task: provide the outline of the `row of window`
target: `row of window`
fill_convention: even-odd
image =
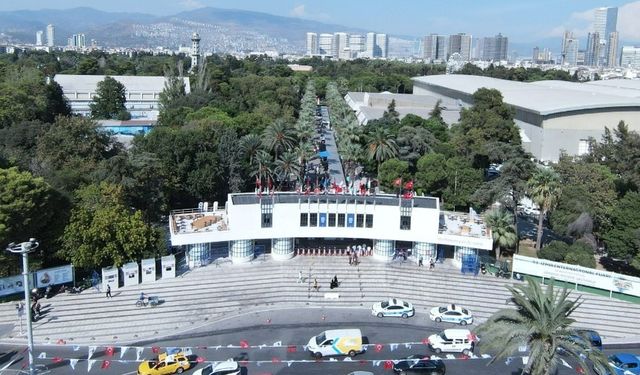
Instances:
[[[373,214],[368,214],[320,213],[300,213],[300,227],[346,227],[373,228]]]

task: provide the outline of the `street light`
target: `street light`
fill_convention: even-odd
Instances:
[[[32,331],[32,314],[30,302],[30,292],[28,276],[28,253],[36,249],[39,245],[35,238],[30,238],[28,242],[23,242],[18,244],[14,243],[9,244],[6,250],[12,253],[22,254],[23,266],[23,283],[25,299],[25,305],[27,326],[27,330],[29,366],[29,375],[35,375],[34,359],[33,354],[34,349]]]

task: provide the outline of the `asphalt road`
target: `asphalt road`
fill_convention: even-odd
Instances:
[[[103,347],[98,347],[92,358],[94,362],[89,373],[110,374],[135,374],[138,364],[135,346],[145,347],[139,358],[153,358],[152,347],[159,347],[161,352],[167,347],[191,347],[194,354],[194,367],[185,373],[189,374],[205,365],[196,361],[197,356],[202,362],[221,361],[231,358],[243,362],[243,374],[299,374],[309,375],[322,374],[346,374],[357,370],[370,371],[376,374],[391,374],[390,370],[385,368],[385,361],[396,360],[412,354],[434,355],[420,342],[429,335],[454,326],[446,323],[437,324],[430,322],[422,313],[406,320],[395,318],[380,319],[366,314],[366,310],[342,310],[331,315],[332,321],[317,319],[318,315],[327,312],[309,311],[309,322],[271,325],[267,313],[242,316],[217,324],[209,329],[182,335],[171,340],[140,343],[131,346],[122,354],[118,347],[110,357]],[[310,337],[324,330],[335,328],[360,328],[371,344],[381,344],[377,347],[372,345],[366,353],[356,356],[351,362],[342,357],[315,361],[303,349]],[[87,373],[88,367],[87,357],[88,347],[75,348],[69,342],[65,345],[37,346],[34,355],[45,357],[36,359],[40,374],[58,374]],[[445,354],[440,355],[445,361],[448,374],[519,374],[522,367],[522,357],[527,353],[520,353],[508,363],[503,360],[488,366],[489,358],[461,359],[460,354],[454,354],[452,359],[447,359]],[[13,347],[1,346],[0,351],[0,370],[9,367],[0,374],[16,374],[26,363],[24,347]],[[575,374],[575,363],[567,362],[574,368],[561,367],[559,374]],[[300,314],[301,310],[283,310],[279,314]],[[640,354],[640,346],[623,350]],[[74,370],[70,366],[70,358],[79,359]],[[101,368],[105,360],[109,361],[109,368]],[[621,350],[605,350],[612,353]],[[415,344],[405,345],[408,341]]]

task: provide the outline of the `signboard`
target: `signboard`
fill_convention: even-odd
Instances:
[[[327,225],[327,214],[325,213],[320,213],[319,216],[319,227],[326,227]]]
[[[18,293],[24,292],[23,282],[23,278],[22,274],[17,276],[13,276],[0,279],[0,297]],[[30,282],[30,289],[34,287],[34,283],[31,273],[29,278]]]
[[[148,259],[143,259],[141,263],[142,273],[142,282],[151,282],[156,281],[156,258],[150,258]]]
[[[351,213],[347,214],[347,227],[355,227],[355,214]]]
[[[513,262],[513,272],[526,274],[576,284],[640,297],[640,278],[628,276],[611,272],[598,270],[580,266],[527,257],[518,255],[514,255]]]
[[[73,265],[67,265],[63,266],[36,271],[36,277],[37,287],[41,288],[45,287],[49,285],[58,285],[68,283],[72,283],[74,279],[73,274]]]
[[[437,236],[437,243],[444,245],[449,245],[461,247],[466,247],[484,250],[493,250],[493,241],[491,237],[475,237],[462,235],[458,235],[439,233]]]

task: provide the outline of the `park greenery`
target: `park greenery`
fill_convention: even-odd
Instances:
[[[315,58],[299,61],[313,66],[313,72],[293,72],[284,61],[258,56],[241,59],[229,56],[209,56],[202,68],[187,76],[189,60],[183,56],[156,56],[140,53],[129,56],[96,52],[85,54],[72,53],[19,52],[0,56],[0,189],[0,245],[34,236],[42,242],[33,266],[50,266],[69,261],[86,270],[166,253],[166,216],[171,209],[196,207],[199,201],[226,201],[227,194],[263,188],[292,191],[303,186],[305,165],[315,156],[314,145],[316,98],[330,107],[331,121],[345,173],[351,179],[364,175],[377,181],[382,191],[397,193],[409,181],[415,193],[439,197],[443,209],[486,212],[498,256],[518,249],[518,217],[523,218],[519,202],[528,195],[540,209],[538,234],[545,225],[563,237],[564,245],[544,243],[542,237],[535,238],[539,257],[594,267],[594,250],[604,245],[611,256],[640,270],[640,232],[637,222],[640,205],[640,136],[622,123],[609,128],[602,139],[592,141],[590,154],[579,157],[564,156],[554,165],[538,166],[524,149],[510,108],[497,90],[481,89],[474,94],[474,106],[462,110],[460,121],[449,127],[443,120],[439,103],[426,119],[413,115],[401,116],[392,100],[382,118],[361,125],[343,97],[349,91],[361,90],[412,93],[411,76],[443,73],[443,66],[372,60],[328,61]],[[163,75],[167,77],[158,124],[147,136],[136,136],[126,148],[111,134],[101,131],[94,119],[127,118],[122,89],[110,75]],[[92,119],[72,116],[60,88],[51,77],[59,73],[105,75],[92,108]],[[480,73],[467,66],[462,72],[519,80],[572,79],[557,72],[539,74],[534,70],[515,71],[494,67]],[[18,273],[18,260],[3,255],[0,276]],[[487,175],[490,165],[502,165],[498,176]],[[184,77],[190,79],[190,90],[185,90]],[[403,186],[395,185],[401,177]]]

